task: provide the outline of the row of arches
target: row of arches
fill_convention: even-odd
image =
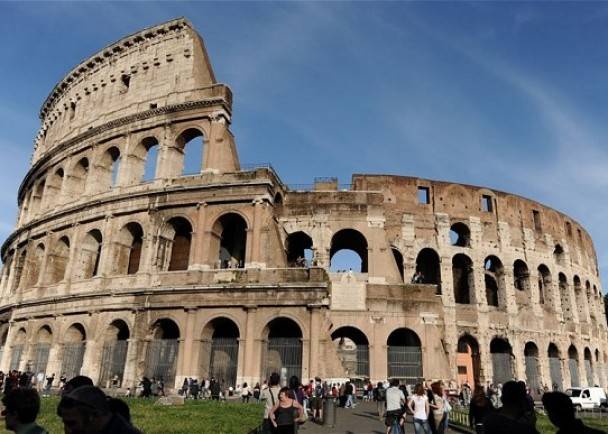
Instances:
[[[103,193],[116,186],[126,186],[150,181],[160,177],[173,177],[190,175],[200,173],[203,167],[205,136],[200,128],[187,128],[176,135],[171,146],[166,147],[164,159],[161,157],[159,140],[153,136],[144,137],[132,147],[121,144],[106,144],[102,147],[76,155],[61,162],[51,170],[40,176],[31,187],[23,202],[21,212],[21,223],[28,221],[36,215],[58,204],[66,203],[79,197],[84,193]]]

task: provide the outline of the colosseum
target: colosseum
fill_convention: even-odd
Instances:
[[[308,188],[286,186],[271,166],[241,166],[231,129],[232,101],[231,88],[217,82],[202,39],[186,19],[176,19],[138,32],[107,46],[72,69],[52,90],[40,110],[41,127],[35,139],[32,163],[18,190],[19,215],[16,227],[2,246],[0,321],[0,369],[88,376],[103,387],[116,375],[124,387],[133,387],[143,376],[163,378],[168,389],[181,384],[186,377],[221,379],[227,385],[259,381],[275,370],[286,376],[372,379],[400,378],[408,383],[429,379],[474,383],[500,383],[513,378],[524,379],[534,388],[565,388],[574,385],[608,385],[608,337],[595,250],[589,234],[575,220],[538,202],[488,188],[403,176],[353,174],[350,186],[339,186],[335,178],[317,178]],[[331,268],[333,256],[345,249],[357,255],[357,266],[344,271]]]

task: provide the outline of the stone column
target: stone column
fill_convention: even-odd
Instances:
[[[309,373],[311,378],[318,375],[319,371],[319,363],[322,363],[319,359],[320,349],[321,315],[319,305],[309,305],[310,313],[310,356]],[[301,378],[309,378],[304,376]]]
[[[195,232],[192,234],[194,239],[194,245],[193,258],[189,268],[197,270],[207,269],[211,268],[209,263],[205,263],[205,248],[209,247],[205,245],[206,239],[205,235],[206,233],[206,218],[208,207],[206,202],[202,202],[197,205],[197,212]]]
[[[258,352],[261,342],[257,334],[256,324],[257,308],[256,306],[244,307],[247,313],[246,320],[246,324],[244,332],[244,343],[242,346],[239,342],[239,350],[244,346],[243,357],[243,365],[241,365],[239,360],[238,372],[236,373],[242,372],[243,381],[254,384],[255,379],[259,378],[261,371],[261,353]]]
[[[262,268],[260,240],[261,238],[261,231],[263,223],[263,214],[264,199],[258,198],[253,201],[252,205],[254,207],[251,231],[248,231],[247,247],[248,255],[246,258],[246,268]],[[250,244],[252,248],[248,248]]]
[[[181,361],[178,365],[179,368],[176,373],[176,384],[182,384],[185,377],[197,377],[198,373],[195,368],[199,349],[194,347],[194,332],[197,310],[195,309],[186,309],[186,314],[185,331],[180,343],[180,351]]]
[[[133,337],[127,340],[128,344],[127,353],[125,359],[125,369],[123,374],[123,378],[122,385],[123,388],[130,387],[133,393],[139,381],[136,374],[137,362],[137,358],[138,350],[140,346],[140,342],[138,338]]]

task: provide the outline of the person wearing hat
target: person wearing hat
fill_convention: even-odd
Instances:
[[[113,413],[108,399],[101,389],[93,386],[82,386],[63,396],[57,408],[57,413],[64,423],[65,434],[139,434],[140,432],[135,428],[118,413]]]
[[[38,393],[35,389],[22,388],[12,390],[6,393],[2,399],[4,407],[2,414],[5,418],[5,425],[7,430],[12,431],[18,434],[48,434],[46,430],[35,423],[35,421],[40,409],[40,399]]]

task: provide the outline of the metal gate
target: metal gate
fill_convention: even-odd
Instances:
[[[33,372],[37,374],[41,372],[46,374],[46,370],[49,356],[50,348],[50,344],[46,343],[40,343],[35,345],[34,350],[34,357],[35,357],[34,361]]]
[[[80,374],[84,357],[85,349],[85,342],[77,342],[75,343],[68,343],[64,344],[62,366],[61,373],[66,376],[68,380]]]
[[[539,377],[539,369],[537,357],[533,356],[525,356],[525,367],[527,384],[530,389],[536,394],[540,388]]]
[[[265,355],[265,378],[269,377],[271,373],[275,372],[281,374],[282,368],[286,370],[286,376],[287,380],[294,375],[301,379],[302,373],[302,343],[301,338],[269,338],[267,347],[267,351]]]
[[[124,340],[116,340],[118,341],[105,342],[102,350],[101,371],[99,383],[101,387],[110,387],[112,378],[117,375],[119,378],[118,387],[121,387],[123,378],[128,347],[128,341]]]
[[[507,353],[492,353],[493,382],[495,384],[502,384],[513,379],[513,374],[512,365],[511,354]]]
[[[369,346],[367,345],[358,344],[356,350],[357,363],[356,368],[356,376],[363,377],[369,377]]]
[[[585,359],[584,362],[585,369],[587,380],[587,386],[592,387],[594,384],[594,375],[592,366],[590,360]]]
[[[561,362],[559,358],[555,357],[549,357],[550,379],[551,377],[552,389],[554,391],[561,391],[563,388],[563,383],[561,366]]]
[[[164,339],[154,339],[148,343],[146,359],[146,364],[145,375],[149,378],[163,379],[165,384],[170,387],[174,386],[175,380],[176,366],[179,344],[178,340]]]
[[[580,387],[580,382],[578,366],[578,361],[574,359],[569,359],[568,362],[570,374],[571,382],[571,387]]]
[[[404,379],[407,384],[414,384],[421,380],[423,375],[422,364],[422,355],[421,348],[417,346],[388,346],[388,377]]]
[[[227,386],[236,386],[237,376],[238,350],[238,341],[236,338],[224,337],[219,338],[213,338],[211,347],[210,364],[210,375]]]
[[[14,345],[12,348],[10,367],[10,370],[19,370],[19,366],[20,364],[23,351],[23,344],[18,344],[20,345]]]

